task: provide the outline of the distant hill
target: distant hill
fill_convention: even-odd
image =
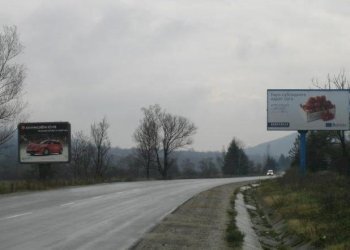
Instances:
[[[186,160],[190,160],[196,167],[202,159],[208,158],[212,158],[215,161],[217,158],[222,156],[222,152],[216,151],[200,152],[192,150],[180,150],[175,152],[174,153],[174,158],[176,158],[177,162],[180,166],[181,168],[181,163]],[[124,149],[117,147],[115,147],[111,149],[111,153],[113,157],[113,160],[118,161],[127,156],[135,154],[136,150],[135,148],[128,149]]]
[[[247,155],[251,158],[254,158],[254,161],[259,161],[258,158],[262,158],[266,156],[268,152],[270,154],[269,155],[274,157],[277,158],[282,154],[283,154],[288,157],[289,151],[292,147],[295,140],[297,136],[297,133],[293,133],[293,134],[282,137],[274,140],[259,144],[253,147],[246,148],[245,151]]]

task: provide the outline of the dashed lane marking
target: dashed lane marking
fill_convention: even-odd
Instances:
[[[63,204],[59,205],[62,207],[71,206],[69,205],[73,205],[76,203],[74,202],[70,202],[68,203]]]
[[[18,214],[6,217],[3,218],[5,219],[11,219],[23,216],[32,214],[32,212],[25,212],[27,213]]]

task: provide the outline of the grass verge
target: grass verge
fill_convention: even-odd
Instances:
[[[278,178],[263,182],[258,189],[259,198],[264,205],[271,208],[286,221],[287,230],[291,234],[295,234],[304,241],[309,242],[316,248],[329,249],[333,250],[350,249],[350,181],[348,177],[341,176],[331,172],[322,172],[304,177],[299,176],[295,170],[291,170],[283,178]]]
[[[47,190],[65,187],[72,186],[78,186],[91,185],[105,183],[128,181],[123,179],[115,179],[81,179],[59,180],[60,179],[54,180],[48,180],[44,181],[34,180],[24,180],[4,181],[0,181],[0,194],[5,194],[18,192],[29,191],[34,191]]]

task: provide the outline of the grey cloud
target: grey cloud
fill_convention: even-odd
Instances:
[[[75,130],[84,129],[87,133],[90,124],[106,115],[111,124],[110,136],[114,145],[124,147],[134,145],[131,136],[141,116],[140,108],[157,103],[171,112],[185,116],[194,121],[199,129],[195,139],[194,149],[220,150],[222,146],[227,145],[233,136],[237,136],[249,146],[282,135],[278,133],[266,132],[265,123],[266,88],[309,88],[313,77],[321,78],[338,71],[350,63],[348,42],[350,34],[348,30],[350,22],[348,4],[344,1],[292,1],[222,0],[218,1],[206,0],[187,1],[183,0],[121,1],[73,1],[65,0],[55,1],[13,0],[0,10],[0,24],[17,24],[21,38],[26,48],[22,58],[28,69],[27,86],[27,97],[32,120],[70,120]]]

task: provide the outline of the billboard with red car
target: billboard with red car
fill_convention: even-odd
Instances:
[[[349,110],[350,92],[347,90],[311,90],[289,89],[285,90],[279,89],[267,90],[267,129],[270,130],[349,130]]]
[[[18,148],[19,162],[24,163],[66,163],[70,161],[70,143],[71,133],[70,124],[67,122],[41,122],[39,123],[20,123],[18,126],[19,150]]]

